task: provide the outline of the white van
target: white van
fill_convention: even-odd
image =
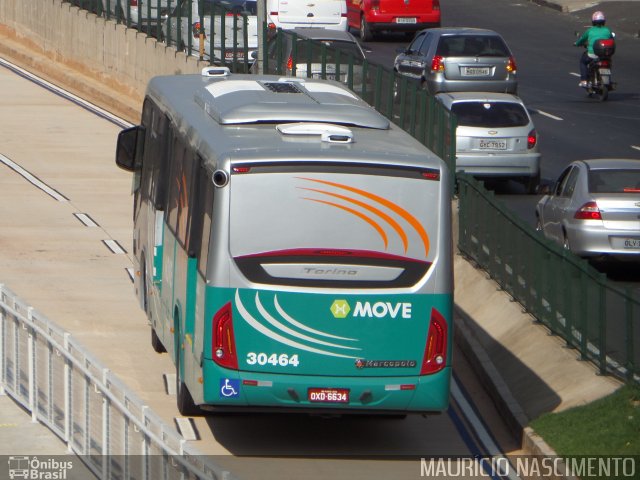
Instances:
[[[317,0],[313,2],[305,2],[298,0],[267,0],[267,20],[270,29],[291,29],[301,27],[320,27],[335,30],[347,31],[347,9],[345,0]]]

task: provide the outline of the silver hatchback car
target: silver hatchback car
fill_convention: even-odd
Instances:
[[[540,181],[540,154],[538,148],[538,136],[532,120],[523,102],[519,97],[509,94],[485,92],[456,92],[454,93],[440,93],[435,96],[436,100],[455,116],[457,121],[456,138],[456,171],[463,171],[475,176],[496,179],[512,179],[524,184],[527,192],[531,194],[535,193]]]
[[[548,238],[558,242],[575,254],[584,257],[609,257],[640,262],[640,160],[624,159],[591,159],[572,162],[562,173],[550,192],[541,199],[536,207],[537,227]]]
[[[409,46],[399,52],[394,61],[394,69],[397,73],[419,80],[431,95],[441,92],[470,91],[480,91],[499,92],[517,94],[517,71],[514,57],[503,38],[496,31],[473,28],[433,28],[418,32]]]

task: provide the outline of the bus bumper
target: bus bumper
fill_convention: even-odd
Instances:
[[[204,410],[235,411],[300,411],[346,413],[440,413],[448,409],[451,375],[451,367],[447,367],[434,374],[415,377],[342,377],[271,374],[226,370],[219,367],[210,361],[204,361],[204,403],[200,405]],[[339,393],[339,400],[332,401],[328,398],[323,400],[312,400],[310,392],[320,390]]]

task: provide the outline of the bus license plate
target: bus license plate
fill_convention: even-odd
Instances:
[[[415,18],[400,17],[396,18],[396,23],[409,24],[415,24],[417,23],[417,19]]]
[[[310,402],[325,403],[349,403],[349,389],[320,388],[308,388],[308,399]]]

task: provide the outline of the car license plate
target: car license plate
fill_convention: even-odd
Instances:
[[[600,68],[599,71],[600,75],[611,75],[611,70],[609,69]]]
[[[416,24],[418,19],[414,18],[402,17],[398,17],[397,19],[396,17],[396,23],[407,24]]]
[[[308,388],[308,399],[310,402],[325,403],[349,403],[349,389],[333,388]]]
[[[621,243],[624,249],[640,250],[640,239],[628,238],[624,238]]]
[[[479,139],[479,149],[502,150],[507,150],[507,143],[506,139]]]
[[[462,75],[465,76],[488,76],[490,75],[490,71],[489,67],[462,67]]]

